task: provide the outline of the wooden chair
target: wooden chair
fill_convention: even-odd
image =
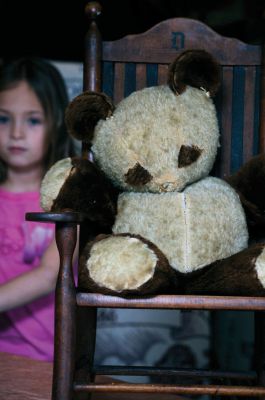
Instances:
[[[152,297],[123,298],[92,293],[81,293],[74,285],[72,266],[72,256],[76,240],[77,224],[81,224],[81,243],[82,241],[82,216],[77,213],[53,214],[38,214],[28,213],[27,220],[37,219],[56,223],[56,235],[61,262],[56,291],[55,348],[53,379],[53,400],[69,400],[73,398],[87,398],[82,395],[94,392],[115,392],[122,393],[131,392],[136,394],[141,392],[165,395],[169,393],[190,395],[255,396],[265,397],[265,298],[251,297],[160,295]],[[236,169],[253,155],[265,150],[265,79],[261,46],[248,45],[238,40],[221,36],[202,23],[191,19],[175,18],[161,22],[145,33],[127,36],[119,40],[102,42],[96,20],[101,11],[99,3],[89,2],[86,8],[90,21],[89,29],[85,39],[84,90],[103,91],[112,97],[116,103],[136,89],[165,82],[168,65],[181,50],[191,48],[204,48],[213,54],[222,66],[222,88],[216,100],[222,137],[221,151],[215,166],[216,175],[224,177]],[[256,370],[244,375],[236,372],[220,371],[194,371],[112,366],[96,368],[93,363],[95,344],[97,309],[105,307],[163,309],[250,310],[255,312],[256,336],[255,344],[256,352]],[[117,375],[165,375],[188,376],[192,378],[202,377],[218,383],[205,385],[176,385],[117,383],[100,384],[95,381],[96,374]],[[240,386],[220,384],[227,376],[231,379],[251,378],[252,384]],[[88,149],[83,144],[83,154],[86,158]]]

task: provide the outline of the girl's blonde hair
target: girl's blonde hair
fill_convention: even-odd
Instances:
[[[65,84],[62,76],[55,66],[48,61],[38,57],[24,57],[15,60],[3,63],[0,67],[0,92],[14,87],[22,80],[27,82],[37,96],[44,110],[48,125],[48,133],[49,147],[45,163],[45,168],[44,173],[53,164],[60,159],[65,157],[74,155],[74,145],[70,137],[67,133],[64,120],[64,115],[65,109],[69,101]],[[0,159],[0,183],[6,179],[6,165]]]

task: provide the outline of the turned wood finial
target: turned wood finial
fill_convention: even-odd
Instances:
[[[85,13],[89,20],[89,27],[85,37],[84,72],[83,90],[100,91],[101,87],[100,77],[101,75],[100,69],[101,55],[101,35],[98,28],[96,18],[101,14],[102,8],[99,2],[95,1],[89,1],[85,7]]]
[[[100,4],[96,1],[89,1],[85,7],[85,13],[89,19],[94,20],[101,14],[102,8]]]

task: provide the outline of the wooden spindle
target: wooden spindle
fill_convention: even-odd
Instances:
[[[89,20],[89,27],[87,32],[85,36],[84,47],[83,87],[84,92],[87,90],[92,91],[101,91],[101,62],[100,62],[102,50],[102,44],[101,35],[98,28],[96,20],[101,13],[101,5],[95,1],[91,1],[87,3],[85,8],[85,12]],[[82,157],[86,159],[89,158],[90,150],[90,144],[83,141],[82,144]]]
[[[72,385],[74,374],[74,369],[76,333],[75,327],[76,315],[76,297],[72,264],[72,260],[77,238],[77,227],[76,223],[56,222],[56,241],[60,256],[60,264],[59,275],[56,287],[56,307],[55,330],[54,357],[53,384],[52,399],[68,400],[72,398]]]
[[[101,13],[101,6],[98,2],[92,1],[88,2],[85,8],[85,12],[90,22],[88,30],[85,37],[85,47],[84,64],[83,89],[86,90],[96,91],[100,91],[101,85],[101,77],[100,64],[101,52],[102,46],[101,35],[98,28],[96,20]]]

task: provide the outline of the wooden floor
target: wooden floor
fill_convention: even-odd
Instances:
[[[52,367],[51,363],[32,360],[26,358],[8,354],[9,353],[0,353],[0,399],[9,400],[51,400]],[[181,398],[174,395],[168,395],[140,394],[113,394],[99,393],[92,395],[92,400],[165,400],[176,400]],[[103,378],[99,377],[97,382],[104,382],[109,378]]]

